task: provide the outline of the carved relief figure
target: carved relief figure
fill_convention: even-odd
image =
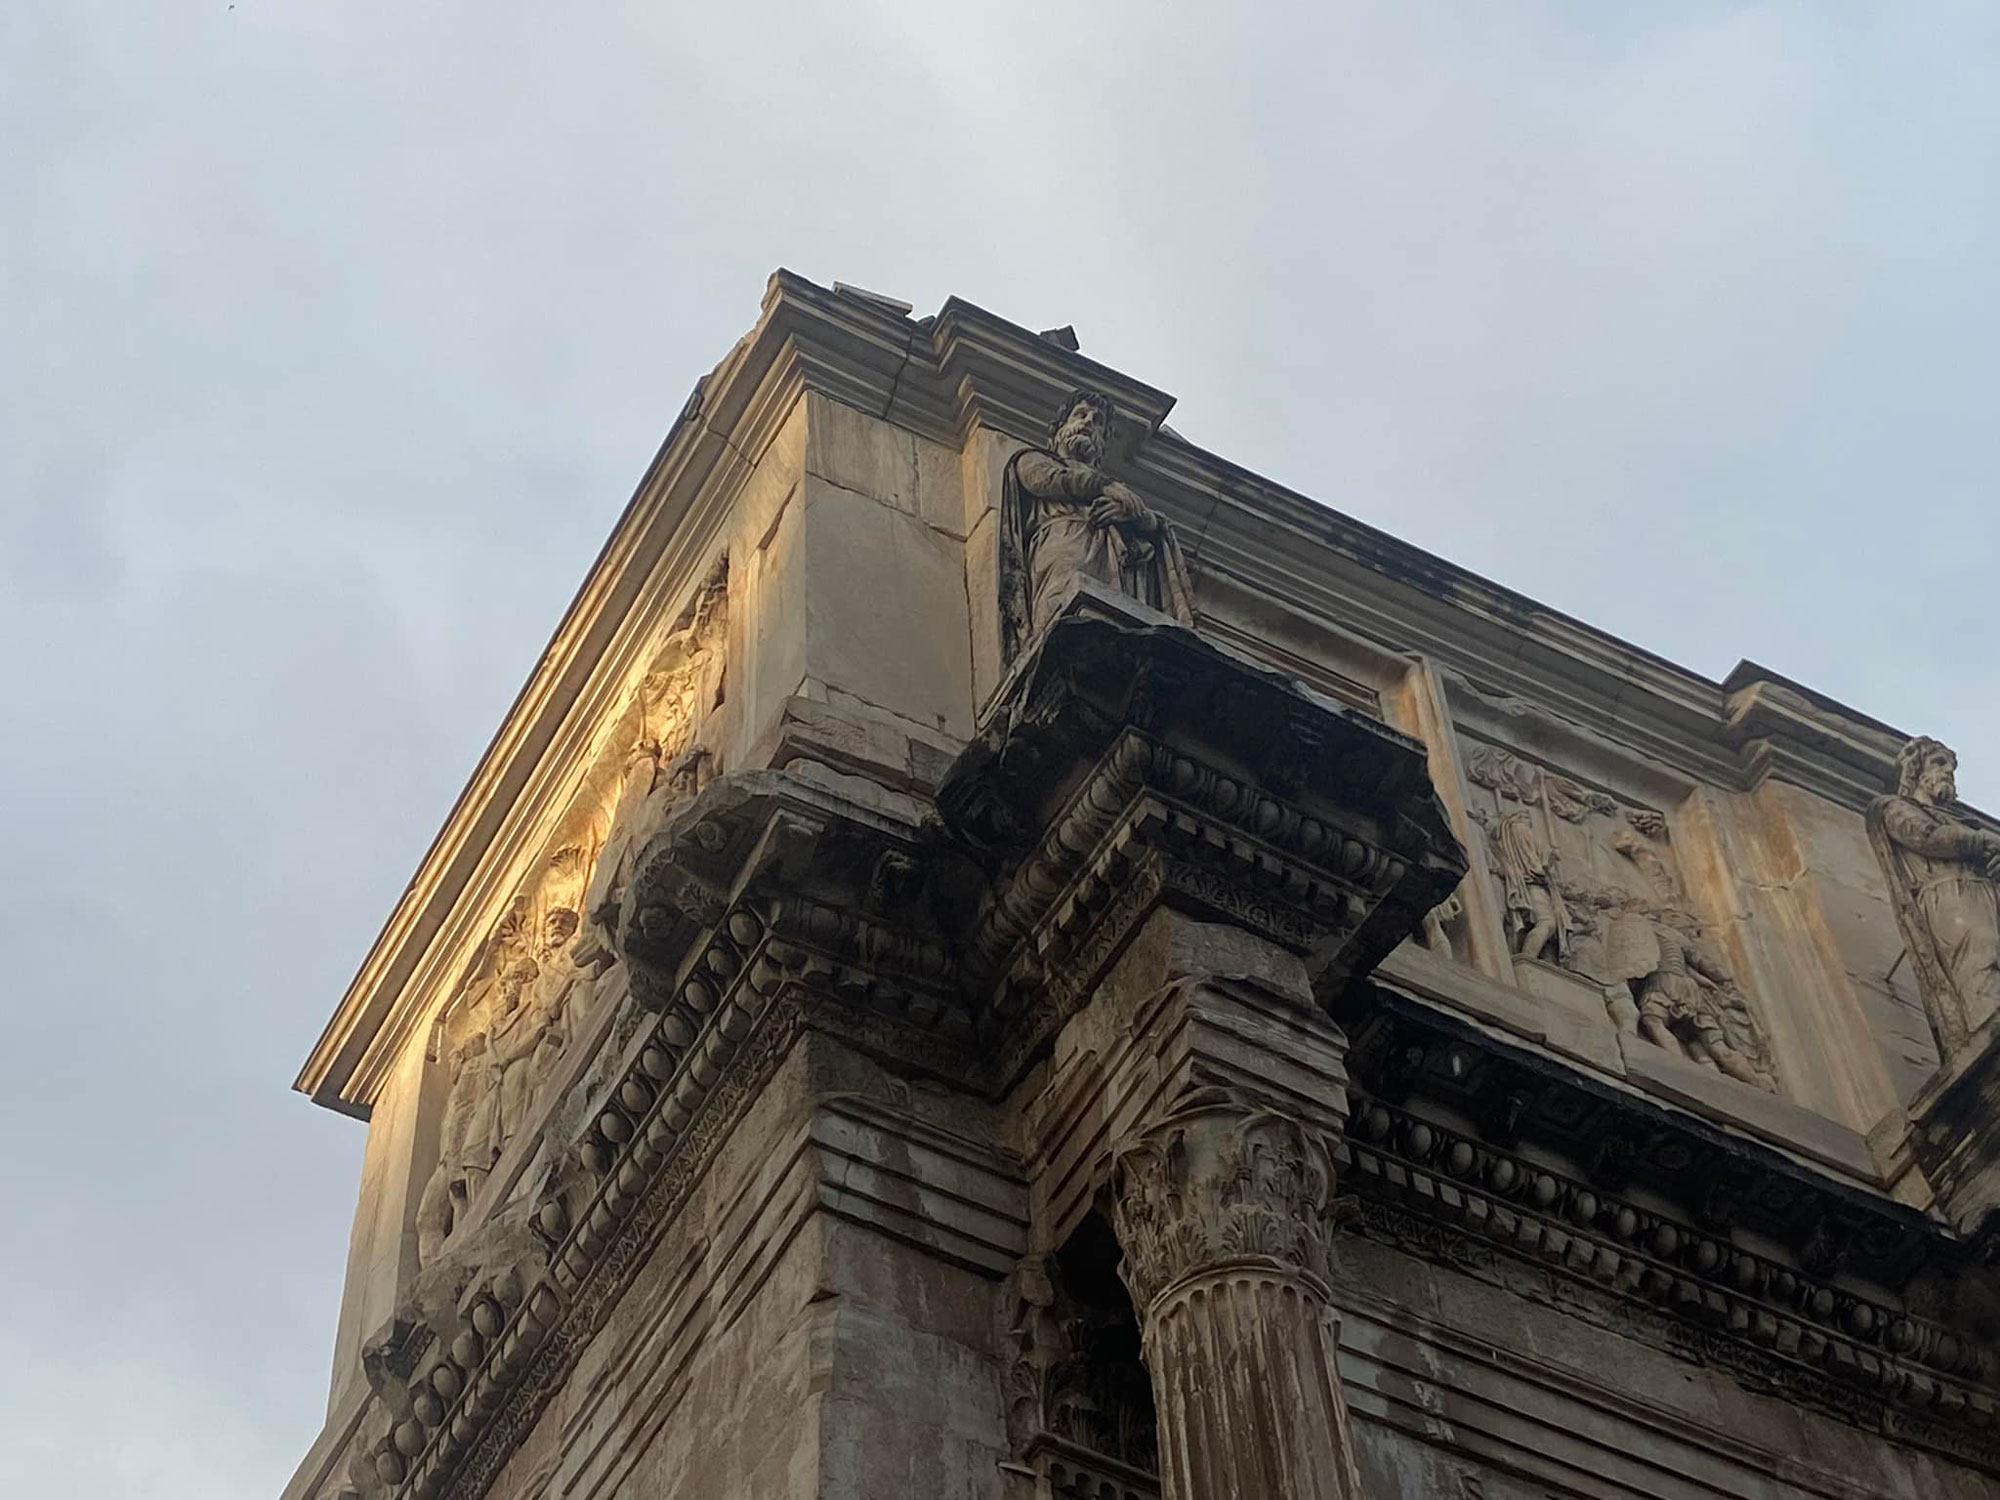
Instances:
[[[419,1265],[433,1264],[452,1231],[462,1221],[466,1209],[486,1178],[486,1164],[473,1162],[466,1152],[468,1137],[484,1076],[485,1033],[477,1030],[452,1051],[450,1088],[441,1129],[439,1158],[422,1192],[417,1217]]]
[[[632,852],[699,783],[713,760],[700,735],[722,697],[727,594],[726,559],[715,568],[681,616],[618,717],[551,837],[551,852],[531,869],[444,1016],[443,1029],[457,1044],[438,1048],[451,1061],[452,1077],[439,1156],[419,1202],[419,1257],[427,1265],[459,1227],[497,1161],[538,1117],[548,1083],[589,1022],[602,980],[617,961],[603,924],[614,921]]]
[[[1423,919],[1422,936],[1423,945],[1431,951],[1448,958],[1454,955],[1448,925],[1463,915],[1464,907],[1459,895],[1451,894],[1426,913]]]
[[[575,941],[580,924],[577,912],[566,905],[552,908],[545,917],[542,946],[536,958],[537,973],[528,1005],[540,1015],[546,1028],[532,1060],[532,1087],[538,1095],[569,1044],[589,1019],[594,981],[608,960],[594,957],[588,964],[577,961]]]
[[[1097,579],[1187,624],[1194,619],[1186,568],[1173,528],[1128,487],[1103,471],[1113,420],[1112,402],[1100,393],[1079,390],[1067,399],[1051,423],[1049,448],[1026,447],[1008,462],[1003,485],[1000,546],[1002,653],[1010,659],[1033,630],[1043,626],[1078,576]]]
[[[519,952],[504,962],[488,1022],[484,1055],[484,1077],[467,1135],[466,1160],[480,1171],[488,1171],[525,1124],[532,1104],[535,1082],[533,1067],[535,1053],[551,1030],[546,1018],[525,998],[538,970],[533,959]]]
[[[1486,834],[1489,862],[1503,895],[1509,941],[1517,956],[1549,963],[1602,987],[1607,1008],[1621,1031],[1761,1089],[1776,1090],[1775,1072],[1767,1039],[1697,917],[1676,863],[1667,818],[1656,809],[1629,804],[1495,745],[1474,743],[1466,754],[1466,779],[1489,796],[1473,800],[1470,814]]]
[[[1898,790],[1873,801],[1866,816],[1871,843],[1887,877],[1898,923],[1921,989],[1924,1005],[1941,1057],[1948,1057],[2000,1008],[2000,850],[2000,835],[1977,827],[1956,812],[1956,754],[1936,740],[1920,736],[1907,743],[1897,757]]]
[[[1612,840],[1613,849],[1632,862],[1644,877],[1658,901],[1669,906],[1684,906],[1685,895],[1677,875],[1669,865],[1656,840],[1664,841],[1666,835],[1664,823],[1657,813],[1649,813],[1645,819],[1632,819],[1634,826],[1620,831]]]
[[[1518,956],[1562,963],[1571,955],[1573,916],[1559,885],[1560,854],[1552,837],[1537,827],[1536,808],[1544,815],[1581,816],[1587,807],[1584,790],[1569,782],[1559,791],[1555,779],[1536,767],[1488,747],[1481,747],[1470,759],[1468,778],[1495,793],[1494,809],[1475,808],[1475,814],[1488,834],[1489,852],[1501,883],[1511,948]]]
[[[583,906],[593,930],[586,944],[589,958],[610,957],[610,934],[634,855],[677,804],[698,792],[713,770],[712,753],[695,739],[710,711],[720,702],[723,689],[723,642],[726,626],[727,574],[719,569],[697,598],[685,622],[664,642],[656,667],[640,685],[635,706],[634,740],[623,750],[617,789],[605,820],[605,833]]]
[[[1501,868],[1505,900],[1519,957],[1538,959],[1551,956],[1559,963],[1570,951],[1570,914],[1558,891],[1556,869],[1559,857],[1553,850],[1545,850],[1536,832],[1532,814],[1524,808],[1502,808],[1499,820],[1496,851]]]
[[[1637,1005],[1638,1033],[1659,1047],[1759,1088],[1776,1091],[1766,1051],[1725,963],[1700,941],[1697,923],[1684,913],[1629,910],[1611,921],[1607,945],[1613,979],[1630,983]]]
[[[501,1155],[534,1115],[546,1081],[584,1020],[597,968],[576,963],[571,948],[580,923],[573,907],[557,905],[546,914],[536,953],[526,952],[521,913],[512,911],[489,941],[483,976],[469,984],[458,1007],[471,1031],[451,1052],[451,1084],[440,1134],[439,1158],[423,1191],[417,1218],[420,1265],[431,1265],[465,1216]],[[566,866],[573,851],[565,850],[552,863]]]

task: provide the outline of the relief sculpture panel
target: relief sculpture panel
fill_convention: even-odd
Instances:
[[[430,1058],[450,1076],[437,1158],[418,1203],[419,1264],[431,1266],[475,1213],[494,1167],[543,1112],[549,1087],[571,1045],[590,1028],[606,997],[623,989],[611,932],[633,854],[678,804],[697,792],[715,770],[714,717],[723,702],[727,591],[726,559],[681,614],[591,761],[550,839],[434,1024]]]
[[[1488,870],[1500,896],[1507,942],[1516,962],[1548,965],[1601,987],[1612,1019],[1626,1033],[1752,1086],[1776,1091],[1769,1042],[1687,892],[1666,817],[1659,810],[1612,795],[1495,744],[1468,741],[1465,760],[1470,812],[1483,837]],[[1441,928],[1426,935],[1429,947],[1448,950],[1449,939]]]

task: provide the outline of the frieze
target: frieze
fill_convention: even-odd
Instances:
[[[703,736],[710,717],[723,701],[728,582],[726,557],[717,564],[662,642],[557,820],[556,828],[437,1017],[428,1060],[448,1070],[450,1079],[439,1154],[422,1190],[417,1220],[419,1265],[433,1265],[448,1246],[477,1228],[481,1210],[496,1212],[507,1182],[486,1193],[487,1180],[515,1142],[531,1134],[547,1113],[549,1089],[566,1052],[620,983],[609,933],[629,877],[632,851],[715,771],[715,755]]]
[[[1357,1097],[1344,1146],[1343,1182],[1361,1201],[1361,1233],[1683,1357],[1720,1366],[1751,1389],[1767,1390],[1999,1472],[1994,1352],[1976,1347],[1959,1332],[1736,1245],[1724,1231],[1710,1232],[1374,1098]]]

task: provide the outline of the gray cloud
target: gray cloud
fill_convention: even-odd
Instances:
[[[0,744],[1,921],[18,1076],[0,1103],[15,1233],[0,1243],[10,1301],[0,1371],[0,1491],[51,1497],[272,1495],[318,1427],[361,1131],[285,1093],[294,1072],[693,381],[748,325],[773,266],[874,286],[929,308],[953,291],[1036,327],[1074,321],[1089,352],[1177,392],[1188,435],[1343,509],[1714,676],[1747,654],[1890,720],[1960,744],[1968,794],[2000,803],[2000,683],[1989,616],[1995,556],[1996,137],[1991,8],[1698,5],[1647,14],[1589,4],[1256,6],[1179,15],[1151,6],[647,6],[160,4],[25,0],[0,22],[0,609],[11,732]]]

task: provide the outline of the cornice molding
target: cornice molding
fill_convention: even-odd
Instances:
[[[530,850],[554,789],[579,770],[575,759],[636,652],[702,577],[724,537],[728,515],[738,492],[807,389],[829,389],[828,373],[855,363],[813,357],[814,345],[797,335],[811,327],[853,330],[854,313],[842,324],[803,315],[824,294],[782,271],[771,280],[761,321],[693,391],[574,599],[293,1084],[328,1107],[365,1118],[389,1067],[488,927]],[[891,363],[879,355],[870,367],[893,382]]]
[[[945,829],[984,864],[990,883],[966,935],[967,987],[983,1001],[1002,1086],[1012,1082],[1087,998],[1094,983],[1157,904],[1234,924],[1309,960],[1318,982],[1334,989],[1374,967],[1464,875],[1465,861],[1431,789],[1423,747],[1392,729],[1221,650],[1191,631],[1086,583],[1019,661],[995,701],[993,719],[948,771],[936,794]]]

